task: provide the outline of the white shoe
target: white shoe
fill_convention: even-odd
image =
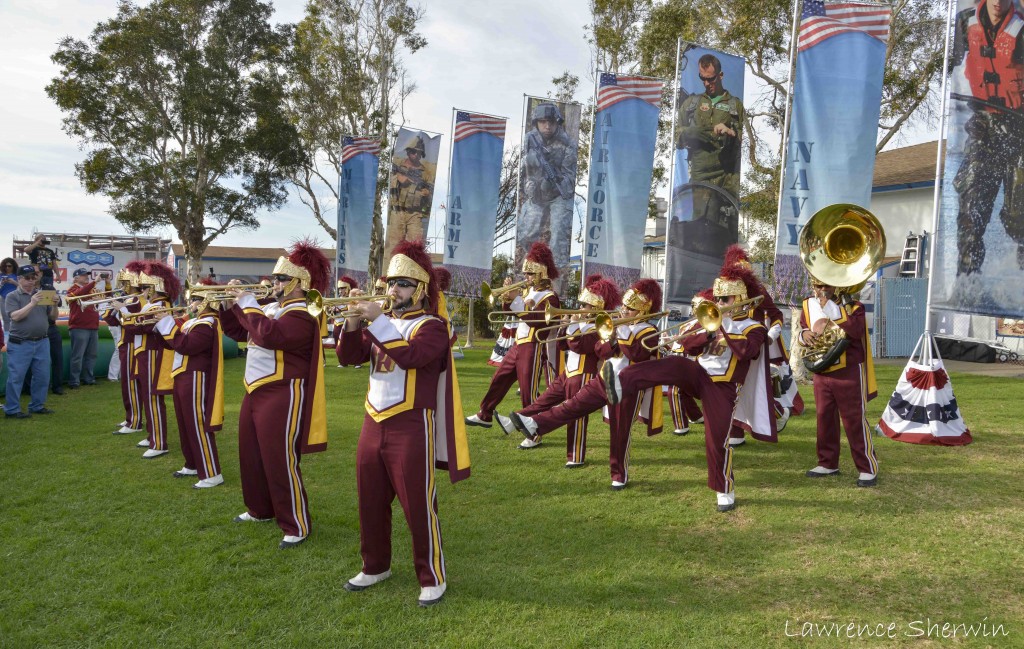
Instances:
[[[384,580],[388,579],[391,575],[391,571],[388,570],[382,573],[374,575],[368,575],[361,572],[344,584],[345,591],[356,592],[364,590]]]
[[[611,484],[611,489],[617,491],[622,490],[626,487],[626,483],[613,480]]]
[[[729,446],[734,447],[743,446],[746,442],[746,438],[739,438],[729,437],[728,442]]]
[[[777,432],[782,432],[786,426],[791,415],[791,408],[785,406],[781,415],[777,420]]]
[[[516,412],[512,413],[511,421],[515,426],[528,440],[539,441],[537,433],[538,429],[538,425],[532,417],[522,415]]]
[[[829,469],[819,465],[806,472],[806,477],[823,477],[836,474],[840,471],[837,469]]]
[[[123,434],[129,434],[141,432],[145,431],[141,428],[137,429],[133,428],[127,425],[123,425],[118,429],[112,433],[116,435]]]
[[[692,421],[691,422],[691,423],[698,424],[702,424],[704,423],[704,419],[703,415],[698,418]]]
[[[541,440],[539,439],[532,440],[527,438],[523,440],[520,444],[518,448],[522,450],[535,448],[541,445]]]
[[[279,545],[280,550],[285,550],[296,546],[303,542],[306,538],[305,536],[301,536],[285,535]]]
[[[126,427],[128,423],[127,420],[124,420],[117,425],[120,427]]]
[[[195,469],[190,469],[186,467],[182,467],[181,469],[173,473],[172,475],[177,478],[192,476],[196,476],[199,472]]]
[[[440,602],[446,591],[446,583],[443,583],[438,586],[421,588],[421,591],[418,600],[419,607],[427,607],[432,606]]]
[[[141,456],[145,459],[151,459],[167,454],[169,450],[161,450],[149,449]]]
[[[472,426],[477,426],[487,428],[493,427],[491,422],[480,419],[478,415],[475,414],[465,418],[465,424]]]
[[[150,444],[148,440],[149,439],[144,439],[139,442],[138,442],[136,446],[142,448],[149,448]]]
[[[202,479],[193,485],[193,488],[200,489],[211,488],[223,484],[224,480],[221,474],[220,474],[204,479]]]
[[[248,513],[248,510],[239,515],[234,518],[234,522],[266,522],[272,520],[271,518],[267,518],[263,519],[254,517]]]
[[[719,512],[726,512],[735,508],[735,497],[734,492],[723,493],[717,492],[717,508]]]
[[[584,466],[586,464],[583,462],[579,462],[567,461],[564,468],[570,469],[579,468]]]
[[[513,422],[511,418],[495,413],[494,414],[495,419],[499,427],[505,435],[509,435],[514,428]]]
[[[673,435],[674,434],[678,436],[683,436],[688,434],[689,432],[689,427],[684,427],[686,428],[678,428],[673,431]]]

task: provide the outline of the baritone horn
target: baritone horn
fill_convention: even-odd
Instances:
[[[658,319],[668,315],[670,311],[663,311],[661,312],[646,314],[640,314],[630,317],[613,318],[611,315],[606,313],[598,316],[595,320],[595,327],[601,340],[606,342],[611,340],[615,336],[616,328],[622,325],[627,325],[642,321]]]
[[[487,282],[483,282],[481,288],[481,295],[492,307],[496,299],[512,291],[526,289],[529,284],[529,280],[524,280],[510,285],[492,289]]]

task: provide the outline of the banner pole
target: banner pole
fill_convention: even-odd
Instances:
[[[780,162],[779,195],[777,203],[777,222],[780,217],[784,191],[788,151],[788,142],[793,99],[793,91],[795,84],[796,50],[799,16],[799,11],[801,0],[793,0],[793,21],[791,32],[789,75],[787,86],[786,106],[782,136]],[[776,259],[778,256],[778,241],[779,231],[777,225],[776,240]]]
[[[924,333],[930,340],[931,327],[933,319],[932,306],[932,293],[934,270],[933,263],[936,245],[939,211],[941,207],[943,165],[945,134],[947,123],[947,112],[949,105],[947,87],[949,77],[948,66],[950,53],[951,23],[957,0],[949,0],[946,19],[945,48],[942,71],[940,121],[938,135],[936,159],[936,171],[933,204],[932,230],[930,234],[928,249],[928,282],[926,302],[926,319]]]
[[[672,93],[672,114],[669,153],[670,158],[668,183],[670,192],[666,219],[664,249],[665,253],[662,289],[663,301],[660,310],[665,310],[669,293],[668,260],[671,229],[670,225],[674,214],[675,194],[674,190],[676,150],[675,146],[677,113],[678,109],[678,99],[681,85],[680,72],[680,60],[682,39],[677,37],[677,46],[675,74],[671,83]]]
[[[594,165],[594,153],[597,134],[596,110],[599,88],[600,71],[597,65],[597,60],[600,56],[600,48],[595,58],[593,96],[593,102],[591,116],[590,166],[588,170],[587,195],[587,201],[582,222],[582,230],[583,248],[581,252],[581,264],[580,289],[582,290],[584,281],[587,276],[587,235],[588,231],[587,222],[587,217],[590,213],[591,184],[590,180]]]
[[[467,341],[464,347],[467,349],[472,349],[475,341],[474,330],[474,310],[475,298],[471,297],[467,297],[468,303],[468,313],[467,336]]]

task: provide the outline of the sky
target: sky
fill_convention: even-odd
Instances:
[[[581,86],[588,87],[589,50],[583,39],[583,27],[589,20],[588,0],[508,0],[498,3],[451,0],[430,0],[421,28],[429,46],[405,58],[410,77],[419,87],[405,102],[406,125],[445,134],[437,180],[445,184],[453,107],[509,117],[507,147],[522,127],[523,94],[546,95],[553,79],[567,69],[581,76]],[[85,40],[97,23],[116,14],[117,0],[1,0],[0,5],[0,83],[5,95],[0,105],[0,248],[5,250],[14,237],[29,238],[35,230],[75,233],[118,234],[127,232],[107,211],[104,197],[86,194],[74,173],[75,164],[85,157],[77,142],[61,131],[61,113],[43,91],[58,70],[49,58],[64,35]],[[312,234],[328,245],[327,235],[299,200],[292,198],[284,209],[260,214],[260,230],[234,230],[218,238],[214,245],[283,246],[304,234]],[[273,22],[297,22],[303,16],[304,0],[277,0]],[[176,239],[172,228],[146,233]]]

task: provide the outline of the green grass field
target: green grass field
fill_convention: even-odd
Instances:
[[[122,417],[118,384],[106,382],[49,399],[57,415],[0,423],[0,646],[223,647],[758,647],[848,644],[850,632],[871,646],[1024,646],[1024,580],[1021,409],[1024,381],[953,374],[954,389],[976,443],[956,449],[913,446],[875,437],[881,469],[878,488],[861,490],[844,440],[840,477],[809,481],[802,473],[815,464],[813,398],[802,388],[809,412],[790,421],[777,446],[752,442],[736,451],[736,511],[717,514],[713,492],[707,489],[701,425],[681,439],[668,433],[650,439],[634,429],[630,487],[621,493],[609,490],[607,427],[594,415],[586,468],[566,471],[564,435],[556,431],[534,452],[516,451],[520,438],[471,427],[473,478],[454,486],[437,473],[450,590],[440,607],[419,610],[407,530],[396,502],[393,578],[361,594],[347,593],[341,585],[360,570],[354,462],[367,371],[328,366],[329,451],[302,460],[315,530],[305,545],[282,553],[276,524],[232,524],[243,508],[238,475],[236,422],[243,360],[230,360],[227,366],[228,414],[219,441],[226,485],[200,492],[170,474],[183,465],[173,422],[170,455],[142,461],[137,436],[110,435]],[[467,415],[474,412],[491,374],[484,350],[472,350],[458,368]],[[870,421],[876,422],[902,368],[879,367],[880,398],[870,403]],[[988,637],[964,638],[964,627],[942,629],[943,624],[987,624]],[[818,624],[825,638],[799,637],[806,623]],[[511,393],[504,410],[519,402]]]

